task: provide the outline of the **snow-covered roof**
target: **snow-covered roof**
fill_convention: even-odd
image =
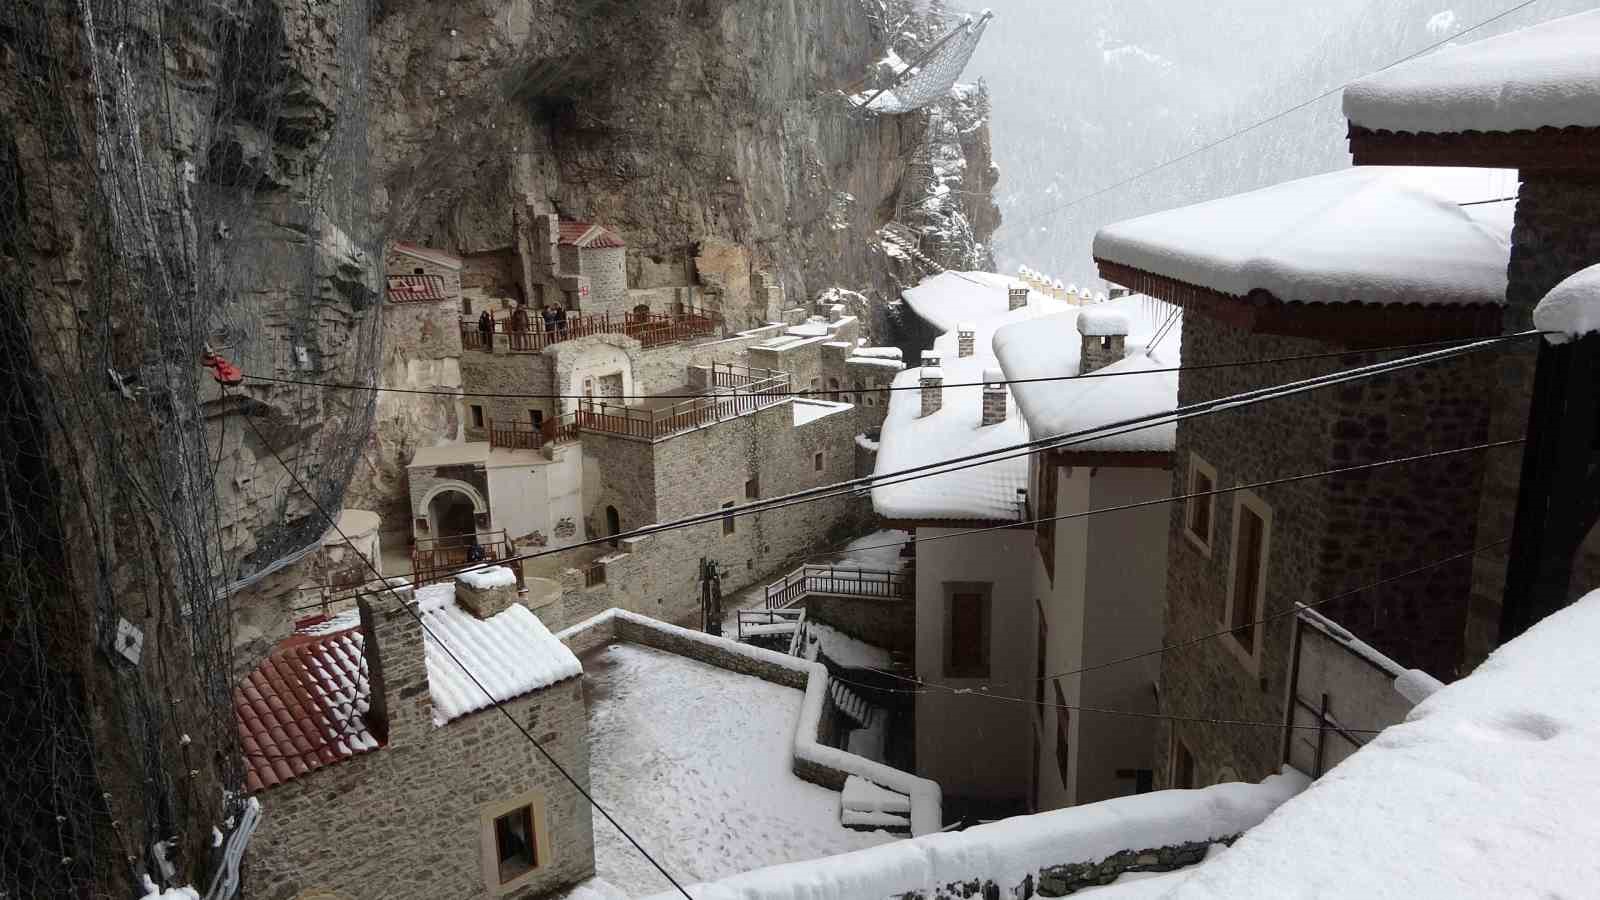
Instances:
[[[1573,274],[1556,285],[1537,305],[1533,314],[1533,321],[1536,328],[1547,333],[1545,337],[1551,344],[1559,344],[1600,330],[1600,263]]]
[[[1140,295],[1128,295],[1092,309],[1081,309],[1004,327],[996,331],[992,346],[1008,380],[1019,381],[1010,387],[1034,437],[1045,437],[1099,427],[1111,422],[1175,409],[1178,401],[1178,373],[1152,371],[1181,365],[1182,317],[1177,320],[1154,348],[1148,343],[1176,308]],[[1026,382],[1030,379],[1051,378],[1068,379],[1079,374],[1081,343],[1077,326],[1080,318],[1093,312],[1122,316],[1129,325],[1124,359],[1094,372],[1111,376],[1072,380]],[[1170,452],[1175,442],[1176,425],[1164,424],[1065,447],[1070,452]]]
[[[1419,133],[1504,132],[1552,127],[1600,127],[1600,10],[1591,10],[1468,44],[1447,47],[1355,81],[1344,90],[1343,111],[1352,124],[1366,129]]]
[[[905,293],[906,301],[923,317],[946,332],[935,340],[932,352],[940,358],[940,372],[944,380],[940,410],[922,417],[920,390],[894,390],[882,428],[875,471],[887,473],[1027,441],[1027,422],[1013,411],[1004,421],[990,426],[981,426],[984,372],[998,365],[990,347],[996,328],[1072,309],[1067,303],[1030,291],[1028,306],[1009,311],[1006,288],[1023,284],[998,274],[977,272],[946,273],[927,279]],[[1019,519],[1018,490],[1026,487],[1028,463],[1025,455],[964,469],[872,488],[874,509],[885,518],[907,520],[978,520],[1011,521]],[[969,319],[975,327],[973,356],[960,357],[957,325]],[[926,369],[911,368],[898,374],[892,384],[898,388],[915,388]]]
[[[1341,170],[1113,224],[1100,230],[1093,241],[1095,258],[1237,297],[1262,290],[1285,302],[1445,305],[1504,304],[1512,203],[1489,203],[1466,208],[1459,204],[1489,199],[1505,176],[1496,170],[1373,166]]]
[[[903,291],[904,300],[916,314],[941,332],[954,331],[960,322],[970,320],[977,323],[1009,311],[1008,289],[1029,287],[1025,282],[996,273],[948,271],[923,280],[918,284]],[[1037,291],[1029,290],[1027,308],[1033,316],[1066,310],[1069,304]]]
[[[1600,769],[1595,763],[1600,734],[1600,670],[1592,649],[1600,637],[1600,592],[1593,592],[1501,647],[1470,675],[1435,692],[1416,707],[1404,723],[1389,728],[1241,838],[1230,850],[1177,882],[1174,898],[1305,897],[1335,894],[1345,897],[1402,897],[1417,900],[1469,897],[1593,897],[1598,874],[1594,849],[1600,834],[1592,799],[1600,794]]]
[[[454,583],[446,582],[418,588],[415,597],[426,629],[424,633],[425,655],[435,725],[443,725],[458,717],[493,705],[482,689],[469,678],[458,661],[501,703],[583,673],[577,657],[528,608],[516,603],[488,619],[479,619],[456,604]]]
[[[796,398],[793,402],[793,422],[794,426],[800,426],[836,413],[849,410],[853,408],[852,404],[848,403]]]

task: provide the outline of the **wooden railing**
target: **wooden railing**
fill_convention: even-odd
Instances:
[[[515,329],[509,319],[496,319],[492,331],[486,336],[475,322],[462,321],[461,326],[463,350],[492,350],[492,343],[502,343],[512,352],[537,353],[558,342],[599,334],[623,334],[636,339],[645,348],[683,342],[716,334],[721,328],[721,315],[705,310],[689,308],[682,312],[670,314],[632,313],[615,316],[609,313],[594,315],[574,314],[554,328],[548,328],[542,319],[530,311],[527,328]]]
[[[418,587],[443,580],[465,569],[495,562],[510,567],[516,575],[520,586],[523,582],[521,562],[514,559],[515,549],[503,530],[489,532],[436,539],[418,539],[412,553],[413,584]]]
[[[491,449],[498,448],[510,449],[539,450],[543,443],[543,437],[540,429],[535,427],[532,423],[513,420],[506,423],[490,419],[487,429]]]
[[[844,567],[805,565],[767,587],[765,607],[769,610],[786,609],[792,607],[808,594],[828,594],[857,597],[892,599],[903,599],[911,597],[911,583],[904,573]]]
[[[547,440],[569,431],[590,431],[647,440],[657,440],[720,421],[734,418],[776,405],[789,398],[790,383],[788,374],[779,372],[748,380],[739,387],[685,400],[662,408],[652,409],[613,404],[595,399],[584,400],[577,411],[545,425]],[[753,370],[764,374],[769,370]]]

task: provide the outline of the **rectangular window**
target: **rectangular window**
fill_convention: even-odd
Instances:
[[[730,514],[725,514],[722,518],[722,533],[724,536],[736,534],[736,517]],[[722,504],[722,509],[727,509],[731,508],[735,505],[734,501],[728,501]]]
[[[1059,774],[1063,786],[1070,785],[1070,742],[1071,710],[1066,708],[1067,704],[1059,679],[1053,682],[1054,694],[1056,705],[1056,760]]]
[[[504,815],[496,817],[494,823],[499,879],[499,884],[505,884],[533,870],[537,865],[537,852],[534,836],[533,815],[531,806],[523,806]]]
[[[543,414],[542,410],[534,409],[529,410],[531,424],[536,430],[541,428],[543,420]]]
[[[1230,578],[1226,614],[1222,624],[1231,629],[1229,636],[1243,654],[1253,660],[1258,656],[1259,630],[1256,624],[1263,612],[1270,534],[1271,510],[1252,493],[1240,493],[1235,501]]]
[[[1191,454],[1185,494],[1208,494],[1202,497],[1192,497],[1186,501],[1184,527],[1186,537],[1206,555],[1210,555],[1213,538],[1214,523],[1215,497],[1208,493],[1215,490],[1217,485],[1216,469],[1197,455]]]
[[[760,490],[759,489],[759,481],[758,477],[752,477],[745,482],[745,499],[751,500],[759,499]]]
[[[473,312],[471,298],[463,297],[461,301],[461,311],[463,316],[470,316]]]
[[[1173,746],[1173,776],[1172,787],[1180,789],[1187,789],[1196,787],[1195,778],[1195,760],[1188,747],[1181,738],[1174,738]]]
[[[470,406],[472,427],[480,429],[484,427],[484,411],[482,406],[474,404]]]
[[[1051,461],[1048,454],[1040,455],[1035,519],[1040,519],[1035,525],[1037,548],[1048,577],[1053,584],[1054,576],[1056,522],[1052,519],[1057,513],[1057,498],[1059,486],[1059,467]]]
[[[824,456],[823,452],[819,451],[813,455],[814,472],[822,472],[824,467]]]
[[[1044,702],[1045,698],[1046,665],[1047,653],[1047,636],[1048,628],[1042,603],[1037,597],[1036,604],[1039,620],[1036,645],[1036,668],[1035,701],[1039,717],[1042,722],[1045,712]]]
[[[989,649],[990,639],[990,586],[986,584],[952,583],[946,585],[947,601],[947,630],[945,675],[951,677],[976,678],[988,677],[990,669]]]

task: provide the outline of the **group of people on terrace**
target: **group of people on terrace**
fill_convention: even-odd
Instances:
[[[567,310],[563,307],[552,304],[545,306],[539,314],[543,332],[551,334],[564,334],[567,329]],[[531,319],[525,300],[518,300],[515,308],[508,322],[507,331],[511,333],[528,333],[533,331]],[[484,309],[478,319],[478,329],[483,349],[490,349],[493,345],[493,336],[496,329],[495,318],[490,310]]]

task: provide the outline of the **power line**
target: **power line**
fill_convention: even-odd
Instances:
[[[942,384],[944,388],[977,387],[987,384],[1028,384],[1168,373],[1309,361],[1379,353],[1432,349],[1451,346],[1461,346],[1479,339],[1453,339],[1437,341],[1244,360],[1226,361],[1112,372],[1098,371],[1076,375],[1048,376],[1008,379],[996,382],[960,382]],[[667,399],[707,399],[722,395],[702,393],[656,394],[626,394],[597,398],[582,394],[457,391],[401,388],[280,378],[250,374],[245,376],[248,381],[349,390],[460,398],[475,397],[494,399],[654,400]],[[886,393],[921,390],[919,385],[889,386],[830,390],[760,391],[761,396],[786,397],[809,397],[843,393]],[[1535,331],[1507,337],[1532,336]]]
[[[558,772],[597,811],[688,900],[693,900],[683,886],[606,810],[592,796],[493,694],[450,648],[448,644],[438,638],[419,612],[415,610],[385,581],[385,586],[400,608],[413,618],[427,635],[487,698],[492,705]],[[288,465],[248,415],[241,415],[245,422],[318,512],[340,536],[347,546],[380,579],[384,578],[372,562],[365,557],[313,494]]]
[[[536,551],[483,562],[456,571],[467,572],[561,553],[577,548],[615,542],[827,499],[872,488],[889,486],[1017,458],[1047,449],[1059,449],[1253,404],[1364,378],[1465,356],[1538,333],[1530,330],[1403,358],[1349,369],[1275,386],[1247,391],[1166,411],[1146,414],[1091,428],[1046,437],[884,473],[849,479],[772,498],[690,515],[664,523],[651,524],[609,536],[587,539],[562,547]]]
[[[1156,173],[1272,123],[1346,89],[1363,75],[1340,84],[1314,96],[1200,146],[1092,192],[1081,195],[1065,203],[1032,216],[1006,221],[1012,225],[1030,224],[1042,218],[1055,215]],[[1529,7],[1539,0],[1525,0],[1520,3],[1451,35],[1429,44],[1368,74],[1385,71],[1458,39],[1462,36]]]

